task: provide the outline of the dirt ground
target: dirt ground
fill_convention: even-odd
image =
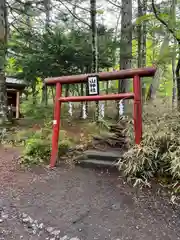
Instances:
[[[18,167],[17,163],[18,151],[15,149],[0,149],[0,180],[1,184],[0,189],[0,239],[10,240],[8,239],[43,240],[47,239],[76,240],[119,240],[176,240],[180,239],[180,214],[179,207],[171,205],[168,201],[166,194],[162,192],[158,193],[154,189],[148,190],[136,190],[124,183],[117,173],[110,173],[100,170],[85,169],[78,167],[61,166],[52,171],[45,168],[35,168],[31,170],[23,170]]]

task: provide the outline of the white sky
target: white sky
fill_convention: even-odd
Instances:
[[[117,23],[117,21],[119,17],[120,12],[120,8],[117,7],[110,3],[106,0],[97,0],[97,10],[101,10],[103,11],[103,15],[102,13],[97,14],[97,22],[102,23],[109,27],[110,28],[115,28]],[[90,0],[89,0],[84,3],[78,5],[81,7],[82,7],[86,9],[90,9]],[[136,9],[137,11],[137,0],[132,0],[133,2],[133,9]],[[81,9],[77,9],[77,14],[79,11],[79,16],[82,17],[82,11]],[[116,5],[120,5],[120,2],[122,1],[117,1]],[[116,2],[115,0],[111,0],[112,2]],[[90,15],[87,11],[86,18],[88,13],[89,16]],[[69,5],[69,7],[72,8],[72,4],[71,6]],[[135,14],[135,11],[133,11],[133,14]],[[67,6],[68,6],[68,5],[66,2]],[[120,21],[119,22],[120,24]]]
[[[110,28],[116,28],[117,22],[117,21],[119,17],[120,8],[118,8],[114,6],[106,0],[97,0],[97,10],[101,10],[103,12],[97,14],[97,23],[101,23],[105,25]],[[52,0],[52,3],[56,5],[59,8],[58,13],[64,9],[66,9],[66,12],[69,12],[68,11],[65,6],[69,8],[72,12],[73,5],[72,4],[68,4],[65,0],[62,0],[62,4],[60,1],[56,0]],[[89,23],[90,18],[90,14],[88,11],[84,11],[79,8],[76,11],[76,15],[78,16],[85,21]],[[78,5],[82,8],[86,8],[84,9],[89,10],[90,8],[90,0],[88,0],[84,3],[83,2],[82,4],[80,0]],[[56,18],[57,9],[54,7],[51,12],[51,18],[57,22],[57,25],[60,20]],[[39,19],[39,15],[37,18],[37,25],[42,26],[42,22],[41,24],[40,19],[44,21],[45,17],[44,19],[43,13]],[[133,8],[136,9],[137,9],[137,0],[133,0]],[[11,21],[11,16],[9,16],[9,20]],[[111,0],[112,2],[116,2],[115,0]],[[73,3],[74,1],[75,0],[71,0],[72,2]],[[119,26],[120,24],[120,18],[119,20]],[[70,0],[66,0],[69,1],[71,1]],[[116,4],[119,5],[119,3]],[[63,4],[65,5],[64,7],[63,5]],[[135,13],[135,11],[132,12]],[[80,24],[80,23],[81,22],[77,23]]]
[[[97,0],[97,9],[103,11],[103,15],[102,13],[97,14],[97,22],[102,23],[103,23],[109,27],[113,27],[114,28],[116,24],[119,13],[119,9],[115,7],[111,4],[109,3],[105,0]],[[76,11],[76,15],[77,15],[79,11],[79,17],[87,21],[89,21],[86,19],[90,17],[90,15],[87,11],[84,16],[82,12],[84,12],[85,11],[78,9]],[[88,10],[90,7],[90,1],[85,2],[87,3],[78,4],[79,6]],[[68,8],[72,10],[72,5],[67,3],[65,4],[69,7]],[[64,9],[66,8],[61,5],[60,4],[60,9]],[[59,1],[58,4],[59,6]]]

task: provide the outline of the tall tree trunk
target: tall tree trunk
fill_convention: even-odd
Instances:
[[[51,4],[51,0],[44,0],[44,6],[46,18],[45,21],[45,28],[46,32],[48,32],[50,27],[50,14]]]
[[[55,91],[54,87],[51,87],[51,91],[53,102],[54,104],[55,100],[55,93],[54,89]]]
[[[36,103],[37,98],[36,100],[37,93],[36,90],[36,80],[34,80],[32,84],[32,97],[33,103],[35,106]]]
[[[172,78],[173,83],[172,92],[172,106],[174,106],[176,99],[176,40],[174,40],[173,56],[172,57],[172,74],[173,80]]]
[[[72,11],[73,16],[77,16],[76,15],[76,11],[78,2],[78,0],[74,0],[73,4],[74,4]],[[75,23],[74,19],[75,21],[74,17],[72,17],[71,25],[72,27],[73,32],[74,31]]]
[[[122,6],[121,27],[121,31],[120,50],[120,69],[127,69],[131,68],[132,54],[132,0],[123,0],[122,2]],[[128,92],[129,88],[129,80],[125,79],[126,80],[119,80],[118,92]],[[127,109],[127,107],[125,103],[124,106],[125,112]],[[118,118],[119,116],[119,110],[118,112]]]
[[[176,52],[177,42],[175,38],[174,40],[173,54],[172,59],[172,71],[173,81],[172,96],[172,106],[174,106],[176,98]],[[172,22],[171,24],[174,29],[176,25],[176,8],[177,0],[172,0],[172,11],[171,9],[172,15],[171,13],[172,17]]]
[[[31,31],[31,19],[30,15],[31,5],[32,4],[29,0],[25,0],[24,7],[24,11],[26,15],[25,20],[26,18],[26,24],[28,28],[29,31]]]
[[[80,88],[81,96],[84,96],[84,85],[85,84],[81,83]],[[83,116],[83,110],[84,102],[81,102],[81,103],[80,107],[81,105],[80,118],[84,117]]]
[[[90,11],[91,23],[91,27],[92,43],[92,71],[93,73],[97,73],[98,71],[98,57],[97,40],[97,34],[96,17],[96,0],[90,0]],[[96,121],[100,120],[99,119],[99,102],[96,102]]]
[[[91,10],[90,8],[91,20],[91,27],[92,43],[92,72],[97,72],[98,70],[98,60],[97,43],[97,35],[96,18],[96,0],[90,0],[90,6]]]
[[[25,18],[26,22],[26,26],[25,26],[27,29],[30,34],[32,30],[32,15],[31,10],[32,6],[32,2],[28,0],[25,0],[24,7]],[[32,99],[34,106],[36,103],[36,81],[37,81],[35,76],[31,76],[31,79],[30,76],[28,80],[32,81],[31,83],[32,95]],[[31,40],[26,43],[28,48],[30,48],[32,44],[31,39],[29,39]]]
[[[70,88],[69,90],[70,86],[71,85],[67,84],[65,86],[65,97],[68,97],[69,96],[69,92]]]
[[[146,65],[146,42],[147,32],[146,27],[147,29],[146,22],[147,21],[143,21],[142,26],[142,67],[145,67]],[[147,0],[143,0],[142,7],[143,12],[143,16],[145,16],[147,11]]]
[[[137,26],[138,42],[138,67],[145,67],[146,65],[146,21],[140,21],[139,25]],[[142,18],[141,17],[146,15],[147,7],[147,0],[138,0],[138,18]],[[142,87],[141,85],[142,91],[142,96],[143,102],[145,99],[145,90],[146,88],[142,81]]]
[[[142,30],[142,22],[140,21],[137,27],[137,32],[138,48],[138,64],[137,64],[139,68],[142,66],[142,33],[143,35]],[[141,18],[143,16],[142,5],[142,4],[141,0],[138,0],[138,18]]]
[[[110,94],[109,93],[109,81],[106,81],[106,88],[105,86],[106,91],[106,95]],[[108,102],[106,100],[105,102],[105,107],[109,106],[108,105]]]
[[[51,0],[44,0],[44,7],[46,16],[45,25],[45,30],[47,34],[49,32],[50,24],[50,12],[51,4]],[[47,85],[44,85],[42,89],[42,102],[45,103],[46,106],[48,103],[48,98],[47,89]]]
[[[116,43],[117,42],[118,34],[118,28],[120,23],[121,15],[121,9],[120,9],[116,24],[114,38],[114,42]],[[113,66],[114,68],[117,63],[117,55],[116,57],[117,50],[117,46],[113,51]]]
[[[89,73],[91,70],[90,66],[88,65],[86,65],[85,68],[85,73]],[[87,117],[88,115],[89,107],[88,106],[88,102],[85,103],[86,108],[85,106]],[[85,85],[85,94],[87,94],[87,85]]]
[[[6,6],[6,2],[5,0],[1,0],[0,3],[0,124],[4,124],[3,123],[7,118],[7,102],[6,89],[5,70],[5,60],[7,41],[7,15]]]
[[[176,73],[177,87],[177,102],[178,100],[177,105],[179,111],[180,109],[180,40],[178,43],[179,52],[178,61],[176,68]]]

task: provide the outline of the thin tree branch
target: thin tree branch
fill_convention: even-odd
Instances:
[[[88,10],[88,9],[78,5],[78,4],[71,3],[73,2],[70,0],[68,0],[65,2],[73,6],[74,7],[75,5],[75,7],[87,12],[90,12],[90,10]],[[58,1],[59,0],[57,0],[57,1]]]
[[[157,20],[159,20],[166,28],[173,36],[180,44],[180,38],[178,37],[177,36],[173,29],[170,27],[169,27],[168,23],[165,22],[159,15],[156,8],[154,0],[152,0],[152,8],[155,16]]]
[[[114,6],[118,8],[121,8],[121,5],[118,4],[113,2],[112,0],[107,0],[107,2],[108,2]]]
[[[16,17],[13,12],[13,10],[9,4],[8,2],[7,5],[11,14],[14,21],[14,22],[18,22],[25,26],[28,26],[27,23],[21,20],[19,19],[21,18]],[[10,25],[12,25],[17,31],[17,29],[13,23],[11,21]],[[33,26],[32,29],[38,29],[38,28]]]
[[[62,3],[64,2],[60,0],[59,1],[68,11],[74,18],[82,22],[82,23],[86,25],[90,28],[90,25],[88,23],[84,21],[72,12],[66,5],[67,4]]]

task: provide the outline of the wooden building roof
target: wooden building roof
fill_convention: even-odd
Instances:
[[[12,89],[23,90],[26,86],[27,88],[27,84],[24,80],[15,78],[13,77],[6,77],[6,85],[7,89]]]

